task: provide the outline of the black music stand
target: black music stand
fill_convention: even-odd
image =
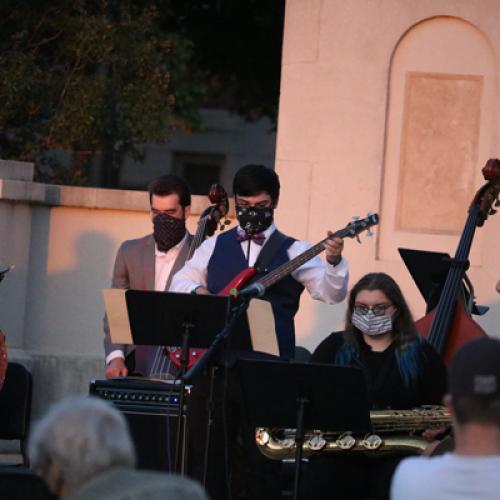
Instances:
[[[398,248],[399,253],[426,303],[426,314],[437,306],[437,305],[453,259],[447,253],[403,248]],[[479,315],[484,315],[490,308],[486,306],[476,305],[473,299],[473,288],[468,276],[464,273],[464,281],[462,288],[466,303],[470,303],[470,309],[472,314]]]
[[[181,442],[183,415],[185,411],[185,388],[186,380],[184,376],[187,367],[189,347],[206,348],[210,347],[220,331],[225,328],[232,300],[228,297],[149,291],[126,290],[125,296],[133,343],[137,345],[151,345],[182,346],[181,353],[181,377],[179,397],[179,416],[176,437],[175,460],[176,472],[185,473],[185,450]],[[246,315],[242,315],[233,326],[234,334],[227,341],[231,348],[243,351],[251,351],[252,347]]]
[[[293,499],[298,499],[305,428],[309,430],[367,432],[371,430],[370,407],[364,375],[359,368],[310,363],[293,363],[278,361],[258,361],[240,360],[238,366],[245,409],[249,422],[257,427],[296,428],[296,436],[294,492]]]
[[[225,327],[230,301],[228,297],[167,292],[127,290],[125,294],[133,343],[135,345],[158,345],[183,346],[187,341],[190,347],[209,348],[217,334]],[[243,350],[252,350],[252,346],[248,331],[248,324],[246,318],[242,318],[235,327],[238,331],[231,339],[232,348]]]

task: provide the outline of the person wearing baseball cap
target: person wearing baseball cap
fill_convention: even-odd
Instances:
[[[431,457],[412,457],[402,461],[394,474],[391,491],[391,500],[441,499],[476,499],[487,500],[500,498],[500,340],[485,337],[468,343],[454,355],[448,373],[448,393],[444,399],[444,404],[451,410],[455,440],[455,450],[443,455]]]

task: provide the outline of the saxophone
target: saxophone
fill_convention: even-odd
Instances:
[[[451,425],[451,418],[450,413],[445,407],[428,405],[408,410],[385,410],[371,411],[370,416],[372,427],[372,432],[362,436],[353,435],[351,431],[337,432],[323,432],[318,430],[306,432],[303,445],[303,458],[314,454],[336,452],[357,452],[369,455],[376,452],[378,456],[398,452],[407,452],[415,454],[422,454],[430,443],[420,436],[424,430],[441,425]],[[295,435],[295,429],[271,429],[262,427],[256,429],[256,440],[259,450],[268,458],[277,460],[294,459],[296,450]]]

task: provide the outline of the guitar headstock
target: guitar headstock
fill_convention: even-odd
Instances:
[[[334,236],[338,236],[342,238],[356,238],[360,243],[359,234],[366,231],[368,236],[372,235],[370,228],[379,224],[379,217],[377,213],[368,213],[365,218],[353,218],[353,220],[342,229],[334,233]]]

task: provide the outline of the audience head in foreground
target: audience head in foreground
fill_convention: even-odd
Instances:
[[[486,337],[466,344],[455,356],[449,370],[449,394],[445,397],[445,402],[453,412],[455,429],[458,438],[456,452],[460,454],[460,447],[465,446],[466,453],[471,453],[474,443],[460,443],[461,432],[467,425],[496,428],[500,427],[500,340]],[[499,452],[497,448],[491,451]]]
[[[449,369],[448,384],[448,393],[443,400],[452,413],[454,431],[455,447],[453,452],[429,458],[410,458],[401,463],[394,477],[392,487],[392,498],[409,500],[429,498],[429,493],[440,499],[455,498],[474,498],[489,499],[497,498],[500,485],[500,477],[497,472],[500,468],[500,340],[486,337],[470,342],[460,349],[453,358]]]
[[[64,400],[54,405],[42,419],[35,425],[29,440],[29,452],[32,468],[44,478],[54,494],[65,497],[75,491],[89,479],[113,467],[133,467],[135,463],[134,449],[125,418],[106,402],[94,398],[78,397]]]
[[[153,500],[163,498],[190,500],[205,500],[206,496],[200,486],[187,479],[162,473],[133,470],[135,463],[135,454],[133,442],[124,416],[107,402],[91,397],[74,397],[62,401],[54,405],[42,419],[35,425],[29,440],[29,452],[32,469],[43,477],[51,490],[58,498],[75,500],[96,499],[124,499],[140,498]]]

